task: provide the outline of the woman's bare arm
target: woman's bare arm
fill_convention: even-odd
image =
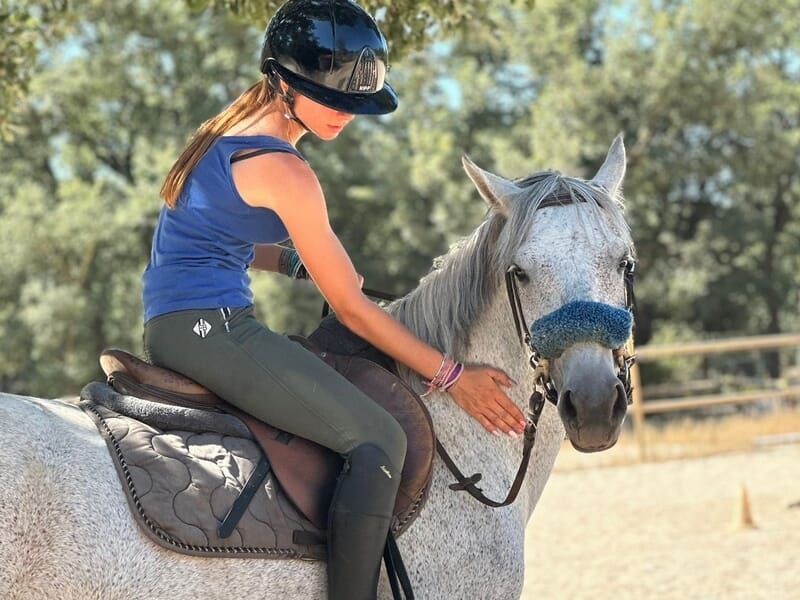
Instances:
[[[233,170],[234,182],[240,194],[248,204],[272,209],[280,216],[307,270],[321,292],[344,325],[395,359],[428,379],[434,376],[442,361],[441,353],[417,337],[387,313],[364,296],[360,288],[359,277],[339,240],[330,227],[324,196],[316,176],[308,165],[292,154],[272,153],[237,163]],[[467,369],[451,392],[456,402],[476,418],[490,431],[521,431],[524,420],[521,412],[507,397],[497,384],[512,385],[503,371],[487,367]]]

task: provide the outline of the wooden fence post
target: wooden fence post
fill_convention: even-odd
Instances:
[[[631,382],[633,391],[632,398],[633,402],[632,406],[633,412],[633,424],[634,434],[638,443],[639,461],[645,461],[646,459],[645,421],[644,400],[640,372],[640,368],[638,364],[634,364],[631,370]]]

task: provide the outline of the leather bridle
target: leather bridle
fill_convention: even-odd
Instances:
[[[547,400],[556,407],[558,400],[558,393],[550,375],[549,360],[542,357],[533,344],[529,327],[524,316],[518,286],[518,282],[525,273],[514,263],[505,272],[506,290],[517,335],[522,346],[528,353],[528,363],[534,370],[534,390],[529,399],[526,425],[523,434],[522,457],[513,482],[504,500],[496,501],[485,496],[477,484],[482,478],[482,474],[478,473],[465,477],[436,436],[435,440],[437,453],[457,481],[447,487],[454,491],[465,491],[484,505],[494,508],[504,507],[513,503],[516,499],[526,476],[540,418]],[[414,600],[411,583],[393,537],[390,531],[384,556],[393,597],[400,598],[401,587],[407,600]],[[618,378],[622,381],[629,405],[633,400],[630,371],[635,359],[624,346],[612,350],[618,369]],[[631,261],[625,267],[625,305],[632,314],[635,306],[634,287],[635,264]],[[545,199],[538,208],[563,205],[586,200],[569,196],[558,196]],[[363,289],[366,294],[389,301],[396,300],[394,296],[373,290]],[[323,318],[330,312],[326,301],[323,308]]]
[[[497,508],[506,506],[514,502],[521,488],[535,442],[537,428],[546,400],[556,406],[558,401],[558,393],[549,372],[549,361],[541,356],[534,346],[523,312],[518,287],[518,281],[524,272],[516,265],[512,264],[505,273],[507,295],[517,334],[521,344],[529,354],[528,363],[535,373],[535,385],[534,390],[528,401],[528,412],[525,429],[522,456],[515,478],[504,501],[495,501],[485,496],[476,484],[483,477],[479,472],[468,477],[464,476],[438,440],[436,441],[437,451],[447,467],[458,481],[448,487],[453,491],[467,491],[475,499],[488,506]],[[623,346],[612,351],[618,367],[618,376],[624,387],[629,405],[632,398],[630,370],[636,358]],[[625,281],[626,307],[632,312],[634,307],[634,262],[626,266]]]
[[[534,390],[528,401],[528,408],[521,461],[514,480],[505,499],[499,502],[486,497],[476,484],[483,477],[479,472],[468,477],[464,476],[438,440],[436,442],[437,451],[447,467],[458,481],[448,487],[452,490],[468,492],[475,499],[488,506],[496,508],[507,506],[516,499],[527,471],[531,452],[534,446],[537,428],[546,400],[557,407],[558,393],[550,375],[550,361],[542,357],[533,344],[529,327],[525,319],[518,287],[519,280],[525,276],[520,266],[513,264],[505,272],[506,290],[515,328],[519,341],[528,354],[528,363],[534,371]],[[630,354],[625,346],[611,350],[618,369],[617,375],[624,387],[628,404],[632,403],[632,387],[630,370],[635,361],[635,356]],[[635,307],[634,284],[635,264],[631,261],[626,265],[624,274],[626,307],[632,314]],[[585,200],[571,196],[559,196],[546,199],[540,204],[539,208],[563,205]]]
[[[557,403],[558,395],[549,373],[549,360],[542,357],[535,347],[531,338],[530,330],[524,316],[518,288],[518,282],[524,275],[523,271],[516,265],[512,264],[505,273],[506,288],[517,335],[521,344],[529,354],[529,364],[536,374],[535,382],[546,399],[553,403]],[[630,369],[635,361],[635,356],[629,354],[626,348],[623,346],[612,350],[618,369],[618,377],[623,384],[629,405],[632,399],[632,391]],[[625,301],[626,309],[632,313],[634,309],[634,284],[635,264],[631,262],[625,268]]]

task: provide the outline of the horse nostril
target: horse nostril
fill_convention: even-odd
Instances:
[[[627,411],[628,401],[627,395],[624,387],[621,382],[617,382],[615,386],[616,398],[612,411],[612,419],[621,421],[624,417]]]
[[[578,414],[577,413],[577,409],[572,399],[572,395],[571,390],[567,389],[562,392],[561,397],[558,404],[562,417],[571,421],[577,421]]]

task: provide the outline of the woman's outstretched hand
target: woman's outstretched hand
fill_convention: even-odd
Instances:
[[[479,365],[465,365],[464,370],[458,381],[449,391],[455,402],[482,425],[488,431],[495,434],[503,433],[513,436],[523,433],[525,425],[525,418],[522,412],[508,397],[500,386],[509,387],[514,383],[502,370]]]

